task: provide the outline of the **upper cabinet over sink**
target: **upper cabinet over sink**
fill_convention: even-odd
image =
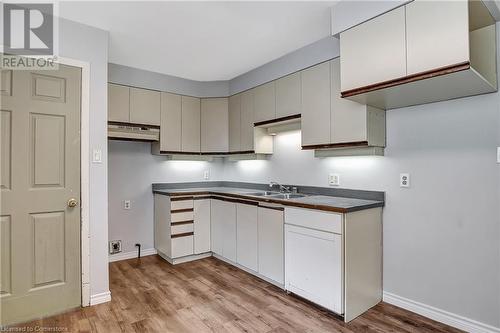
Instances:
[[[416,0],[380,16],[340,33],[341,75],[341,91],[342,97],[383,109],[388,109],[433,102],[497,91],[496,68],[496,39],[495,22],[482,1],[436,1]]]

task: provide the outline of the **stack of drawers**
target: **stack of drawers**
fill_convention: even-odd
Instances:
[[[170,209],[171,217],[171,230],[172,252],[172,258],[176,258],[191,255],[194,253],[194,226],[193,197],[179,197],[177,198],[171,198],[171,205]]]

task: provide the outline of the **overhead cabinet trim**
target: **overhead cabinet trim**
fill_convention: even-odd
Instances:
[[[371,85],[341,92],[341,95],[343,98],[361,94],[373,91],[396,86],[413,82],[426,79],[458,72],[471,69],[470,62],[467,61],[462,63],[432,70],[421,73],[416,74],[382,82]]]

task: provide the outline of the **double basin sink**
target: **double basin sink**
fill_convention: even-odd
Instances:
[[[245,193],[245,195],[262,197],[266,197],[276,199],[282,199],[286,200],[290,199],[299,198],[305,197],[307,195],[295,193],[285,193],[270,191],[262,191],[264,192]]]

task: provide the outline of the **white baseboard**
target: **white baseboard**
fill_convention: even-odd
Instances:
[[[387,292],[383,292],[383,301],[431,319],[468,332],[475,333],[500,333],[500,328],[495,327],[452,313],[427,305]]]
[[[109,291],[107,292],[101,293],[93,295],[91,295],[90,302],[90,304],[91,306],[99,304],[104,303],[111,301],[111,292]]]
[[[109,255],[109,262],[113,262],[118,261],[135,258],[137,257],[137,251],[131,251],[129,252],[125,252]],[[156,249],[152,248],[148,249],[141,250],[141,257],[157,254],[157,253]]]

